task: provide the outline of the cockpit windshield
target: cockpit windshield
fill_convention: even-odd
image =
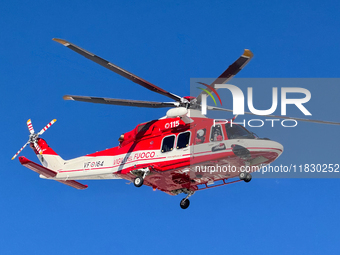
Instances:
[[[231,127],[230,123],[226,123],[228,124],[225,124],[226,132],[229,140],[230,139],[255,139],[255,136],[247,130],[242,126],[234,124]]]

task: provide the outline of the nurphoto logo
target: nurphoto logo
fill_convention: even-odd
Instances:
[[[309,90],[304,88],[296,87],[281,87],[281,115],[286,116],[286,105],[291,104],[296,105],[297,108],[301,110],[304,115],[313,115],[302,105],[308,102],[311,98],[311,94]],[[215,87],[217,89],[223,88],[224,89],[228,89],[231,91],[233,99],[233,115],[244,115],[244,95],[241,89],[234,85],[228,84],[216,84]],[[278,101],[278,88],[273,86],[272,90],[272,105],[270,109],[264,110],[259,110],[254,108],[253,103],[253,88],[248,86],[247,101],[249,110],[255,115],[268,115],[273,113],[277,109]],[[212,98],[216,106],[216,101],[212,94],[206,89],[198,88],[206,92],[202,97],[201,106],[203,115],[207,115],[207,97],[209,94]],[[287,93],[302,93],[306,97],[302,98],[291,99],[287,98]],[[211,90],[217,95],[222,106],[222,102],[219,95],[215,89]],[[206,84],[200,83],[211,88],[213,87]]]
[[[280,100],[281,104],[281,115],[286,116],[287,105],[291,104],[296,106],[304,115],[308,116],[312,115],[306,108],[303,104],[308,102],[311,98],[311,94],[309,90],[304,88],[298,87],[282,87]],[[244,107],[245,103],[245,98],[243,93],[241,89],[234,85],[228,84],[215,84],[215,88],[209,85],[199,82],[208,88],[214,93],[215,93],[219,100],[222,106],[222,101],[216,89],[228,89],[232,93],[233,103],[233,115],[245,115]],[[253,88],[248,86],[247,91],[247,104],[249,109],[251,113],[250,114],[262,116],[269,115],[274,113],[278,106],[278,87],[272,87],[272,104],[270,108],[263,110],[255,109],[253,102]],[[207,97],[210,96],[213,100],[216,106],[217,105],[216,101],[214,97],[211,92],[206,89],[198,88],[206,92],[202,94],[201,107],[201,111],[202,115],[207,115]],[[305,96],[301,98],[287,98],[287,93],[300,93]],[[285,125],[281,123],[283,127],[294,127],[297,125],[297,121],[290,118],[285,119],[281,122],[294,121],[295,125]],[[258,119],[254,119],[247,122],[261,122],[261,124],[256,126],[249,124],[249,126],[254,127],[259,127],[263,126],[264,122]],[[245,126],[245,119],[242,124]],[[274,122],[271,120],[273,128]],[[233,121],[228,121],[231,123]]]

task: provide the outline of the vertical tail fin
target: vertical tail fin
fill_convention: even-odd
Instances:
[[[40,148],[42,153],[40,154],[37,150],[33,143],[30,144],[30,147],[33,149],[37,156],[43,166],[52,170],[57,171],[63,168],[64,164],[65,161],[50,147],[49,146],[44,139],[40,138],[37,139],[37,144],[38,144]]]

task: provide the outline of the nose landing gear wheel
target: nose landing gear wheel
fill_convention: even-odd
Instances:
[[[247,173],[245,172],[241,172],[239,175],[240,180],[245,180]]]
[[[134,180],[134,185],[137,187],[141,187],[143,184],[143,178],[141,177],[136,177]]]
[[[243,180],[247,183],[251,181],[252,179],[252,175],[249,173],[247,173],[245,179]]]
[[[189,207],[190,203],[189,199],[184,199],[186,198],[182,199],[180,203],[180,207],[183,209],[187,209]]]

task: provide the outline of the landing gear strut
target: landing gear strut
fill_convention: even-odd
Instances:
[[[239,175],[240,180],[244,180],[246,182],[250,182],[252,178],[252,175],[249,173],[243,172],[242,171]]]
[[[180,203],[180,207],[183,209],[187,209],[189,207],[190,203],[189,199],[187,199],[195,193],[194,191],[189,191],[188,190],[187,195],[184,199],[182,199]]]

